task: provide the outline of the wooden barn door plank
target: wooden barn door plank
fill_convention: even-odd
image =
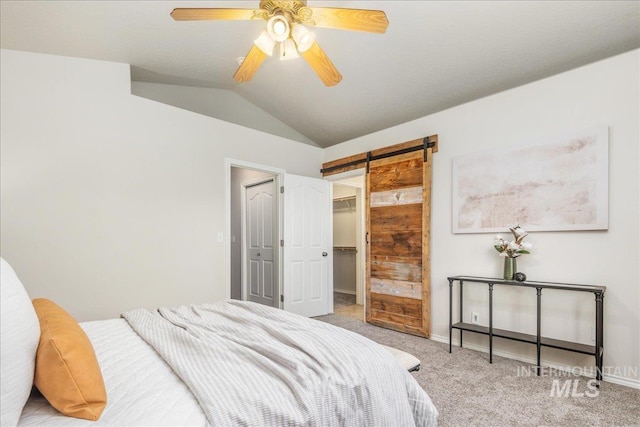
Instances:
[[[366,216],[368,238],[367,243],[366,318],[369,323],[407,333],[430,337],[430,271],[429,260],[431,173],[431,149],[427,149],[426,162],[423,150],[393,156],[370,162],[366,180],[367,185],[366,192],[367,209]]]

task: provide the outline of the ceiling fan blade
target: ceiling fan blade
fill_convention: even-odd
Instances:
[[[257,46],[253,45],[251,49],[240,66],[237,70],[233,77],[236,81],[241,82],[246,82],[250,81],[256,72],[267,55],[261,50]]]
[[[379,33],[385,33],[388,26],[388,20],[384,11],[378,10],[351,9],[339,8],[320,8],[311,8],[312,12],[311,20],[315,22],[315,26],[319,27],[341,29]]]
[[[250,20],[254,15],[255,10],[251,9],[212,8],[176,8],[170,13],[174,20],[180,21],[203,20]]]
[[[305,52],[301,52],[300,55],[307,61],[326,86],[335,86],[341,81],[342,76],[325,53],[320,47],[317,42],[314,42],[312,46]]]

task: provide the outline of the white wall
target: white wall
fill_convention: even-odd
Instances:
[[[318,176],[322,161],[320,149],[131,95],[129,65],[5,50],[0,56],[1,144],[1,255],[15,268],[31,297],[47,297],[57,302],[80,321],[116,317],[125,309],[213,301],[225,298],[224,244],[216,241],[217,233],[225,231],[224,186],[224,161],[226,157],[283,169],[299,175]]]
[[[193,87],[133,81],[130,86],[132,94],[205,115],[275,135],[312,145],[317,146],[314,142],[234,92],[229,90],[211,88]]]
[[[334,223],[333,230],[334,241],[334,246],[343,246],[356,247],[356,232],[357,218],[355,208],[356,201],[354,197],[350,202],[352,206],[351,210],[345,208],[335,209],[336,204],[340,205],[344,202],[334,203],[333,219]]]
[[[356,193],[355,187],[349,185],[345,185],[334,183],[332,187],[333,189],[333,199],[351,197],[355,197]]]
[[[535,244],[534,253],[519,258],[519,267],[530,279],[606,285],[605,308],[605,365],[623,369],[608,378],[639,387],[640,380],[635,372],[640,364],[640,346],[639,197],[640,192],[639,161],[640,81],[639,54],[637,50],[558,75],[325,149],[325,162],[377,148],[434,134],[439,134],[439,152],[434,155],[432,195],[431,253],[433,335],[435,339],[448,340],[448,275],[501,276],[502,260],[492,247],[493,234],[452,234],[452,159],[456,156],[490,149],[511,147],[539,142],[565,132],[600,125],[608,125],[610,138],[609,179],[609,230],[600,232],[533,232],[527,240]],[[555,338],[580,341],[590,345],[594,311],[593,295],[543,291],[543,332]],[[535,291],[497,289],[494,293],[496,310],[493,327],[531,332],[535,330]],[[472,311],[479,311],[483,324],[488,321],[487,288],[467,284],[464,318],[467,322]],[[544,348],[542,356],[547,364],[593,366],[593,357]],[[535,346],[497,340],[496,347],[500,353],[527,360],[535,360]],[[487,349],[487,338],[467,333],[466,343]]]
[[[356,227],[357,223],[356,210],[356,188],[345,186],[333,183],[333,242],[334,246],[356,246]],[[346,202],[335,199],[354,198]]]

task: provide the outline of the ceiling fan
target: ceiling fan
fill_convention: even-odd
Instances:
[[[265,58],[273,55],[276,44],[279,44],[280,51],[279,56],[282,60],[297,58],[301,55],[309,64],[326,86],[333,86],[341,82],[342,76],[315,40],[315,35],[307,29],[305,25],[327,28],[343,29],[379,33],[384,33],[389,25],[384,11],[374,10],[318,7],[314,8],[307,7],[307,0],[282,1],[270,0],[261,0],[258,9],[208,8],[176,8],[171,13],[173,19],[179,21],[202,20],[240,20],[263,19],[267,24],[236,72],[233,77],[237,82],[249,82]]]

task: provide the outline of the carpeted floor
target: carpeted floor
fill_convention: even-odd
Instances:
[[[347,316],[355,319],[364,321],[364,305],[356,305],[356,297],[355,295],[338,292],[334,292],[334,313],[340,315]]]
[[[347,316],[331,314],[316,319],[354,331],[377,342],[409,352],[419,358],[422,364],[421,370],[412,374],[430,396],[439,413],[439,426],[513,426],[517,425],[572,426],[612,425],[619,426],[640,426],[640,390],[603,382],[599,394],[593,398],[588,396],[596,393],[587,387],[588,378],[580,377],[525,376],[522,371],[529,372],[530,366],[521,362],[494,356],[494,363],[489,365],[487,354],[454,346],[452,355],[448,353],[448,345],[370,325]],[[567,396],[551,395],[554,379],[561,388],[566,380],[577,381],[576,393],[567,390]]]

